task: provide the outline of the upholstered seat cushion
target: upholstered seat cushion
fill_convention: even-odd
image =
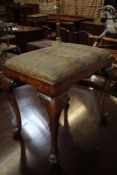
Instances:
[[[110,59],[110,52],[103,49],[83,45],[68,43],[61,43],[63,44],[53,46],[46,48],[29,52],[15,57],[8,60],[5,65],[5,68],[20,74],[21,75],[25,75],[30,78],[43,81],[50,84],[56,84],[54,83],[59,82],[63,79],[71,76],[79,72],[82,74],[82,71],[86,69],[87,70],[94,66],[96,67],[96,65],[100,64],[100,69],[102,64],[103,68],[106,60]],[[15,73],[14,76],[15,78]]]

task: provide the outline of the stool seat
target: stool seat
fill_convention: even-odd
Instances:
[[[26,81],[30,82],[30,78],[37,81],[32,85],[38,86],[37,85],[40,81],[52,86],[52,87],[52,89],[56,91],[58,87],[53,86],[54,85],[58,83],[63,82],[66,80],[70,80],[71,82],[69,83],[73,83],[74,79],[74,75],[78,75],[77,77],[77,81],[85,76],[89,76],[100,68],[100,69],[109,65],[112,60],[110,57],[110,52],[103,49],[82,45],[67,43],[62,43],[62,44],[55,46],[53,46],[39,50],[37,50],[20,55],[17,56],[8,60],[5,65],[5,72],[7,76],[14,79],[18,79],[25,82]],[[38,85],[39,90],[43,92],[44,93],[49,94],[48,89],[44,89],[39,86]],[[51,95],[56,92],[51,92],[52,93]]]
[[[16,115],[17,125],[15,129],[18,133],[21,131],[21,117],[17,102],[15,96],[12,89],[16,87],[18,82],[16,81],[22,81],[21,83],[29,84],[35,87],[39,92],[39,97],[42,104],[43,104],[47,111],[50,122],[49,128],[50,126],[51,146],[51,150],[49,158],[49,161],[53,164],[57,163],[57,141],[59,125],[59,120],[63,107],[65,110],[65,116],[67,115],[68,103],[68,91],[71,86],[76,82],[80,80],[90,76],[100,69],[105,69],[111,66],[113,60],[109,51],[99,48],[88,46],[69,43],[64,43],[53,46],[19,55],[6,61],[4,68],[4,74],[7,76],[2,78],[2,85],[6,90],[8,94],[10,101]],[[102,114],[103,102],[101,98],[100,103],[100,113]],[[104,97],[104,93],[102,93],[102,99]]]

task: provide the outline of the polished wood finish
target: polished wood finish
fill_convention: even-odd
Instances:
[[[7,59],[9,59],[17,55],[12,53],[7,53],[7,56],[5,57],[1,57],[0,60],[0,72],[4,71],[3,70],[4,65]]]
[[[38,13],[40,14],[27,15],[27,22],[29,25],[38,26],[44,25],[48,25],[47,14],[42,14]]]
[[[23,5],[17,4],[10,4],[12,5],[8,5],[6,8],[7,17],[7,21],[16,23],[21,24],[26,24],[27,22],[27,15],[36,14],[34,13],[39,13],[39,5],[37,4],[27,4]]]
[[[90,34],[95,35],[99,35],[103,32],[105,28],[105,24],[101,22],[97,21],[93,21],[89,20],[91,21],[84,21],[79,23],[79,27],[77,31],[76,32],[76,43],[79,43],[87,45],[93,45],[93,42],[90,41],[89,43],[89,38],[88,40]]]
[[[78,16],[74,16],[70,15],[72,16],[68,15],[60,15],[60,24],[61,26],[66,28],[70,30],[77,30],[78,27],[80,22],[83,21],[87,20],[86,17]],[[48,15],[48,25],[52,27],[55,27],[56,25],[57,18],[55,14],[52,14]]]
[[[31,51],[39,49],[44,48],[51,46],[54,41],[55,40],[47,39],[43,39],[41,40],[30,42],[27,43],[27,51]]]
[[[113,58],[115,58],[114,62],[115,61],[116,63],[117,58],[117,38],[106,36],[102,38],[102,39],[98,41],[97,38],[98,40],[98,36],[97,35],[93,35],[89,33],[85,32],[87,33],[88,43],[88,45],[93,45],[96,40],[97,42],[97,46],[100,47],[104,48],[108,50],[112,53]]]
[[[72,16],[68,15],[61,15],[60,18],[61,22],[77,22],[85,20],[87,18],[80,16],[76,16],[70,15]],[[57,18],[55,14],[50,14],[48,17],[48,21],[56,21],[56,17]]]
[[[3,175],[23,175],[21,174],[30,175],[36,175],[40,174],[47,175],[51,174],[62,175],[71,175],[75,174],[84,175],[88,174],[92,175],[107,174],[105,175],[115,174],[117,171],[116,165],[117,151],[117,116],[116,118],[117,110],[117,98],[113,96],[109,95],[107,96],[104,111],[110,115],[107,119],[107,125],[100,125],[100,117],[98,109],[97,104],[98,91],[94,90],[89,90],[89,88],[84,88],[81,86],[74,86],[69,90],[70,104],[68,122],[67,126],[64,125],[64,121],[63,110],[59,122],[60,125],[59,130],[59,136],[58,140],[59,144],[59,160],[60,164],[56,167],[50,167],[47,160],[48,154],[50,147],[50,138],[48,124],[49,124],[48,119],[47,113],[41,105],[37,95],[38,95],[36,91],[33,87],[29,86],[23,86],[14,90],[15,92],[22,116],[22,128],[21,137],[17,140],[13,139],[11,132],[12,126],[15,122],[14,114],[4,93],[0,93],[0,124],[0,173]]]
[[[117,90],[117,50],[116,52],[117,46],[117,41],[116,36],[114,39],[114,36],[110,35],[110,38],[108,35],[104,37],[103,37],[100,39],[99,40],[97,35],[88,34],[88,43],[89,45],[93,45],[95,42],[97,47],[101,47],[106,49],[110,51],[114,59],[113,58],[112,68],[113,69],[109,70],[109,79],[107,81],[107,85],[104,87],[107,87],[108,91],[112,92],[110,93],[112,94],[116,94]],[[102,95],[103,97],[106,95]],[[103,76],[102,74],[101,76]],[[101,103],[102,105],[102,102]]]
[[[10,51],[17,50],[18,52],[18,48],[17,45],[10,44],[11,40],[15,38],[15,35],[13,35],[13,28],[15,25],[16,24],[5,22],[1,22],[0,27],[0,51],[2,54],[1,53],[0,57],[7,57],[7,52]]]
[[[104,37],[99,41],[97,42],[99,43],[97,43],[99,47],[103,47],[104,48],[113,50],[113,51],[112,51],[115,56],[114,51],[115,50],[116,53],[117,45],[117,38],[113,36],[111,36],[109,37],[108,35]],[[93,45],[93,43],[97,40],[98,36],[97,35],[89,34],[88,38],[89,44],[89,45]]]
[[[97,21],[83,21],[85,22],[80,22],[79,29],[79,31],[85,31],[90,33],[94,35],[99,35],[103,32],[105,28],[105,24],[101,22]]]
[[[56,42],[56,36],[53,38],[51,30],[50,32],[47,30],[45,30],[45,38],[37,41],[29,42],[27,44],[27,51],[31,51],[34,50],[48,47],[54,45]],[[73,37],[72,33],[68,30],[65,28],[60,28],[60,38],[62,39],[59,39],[63,42],[68,42],[68,43],[73,41],[74,38]],[[47,36],[46,35],[47,32],[49,35],[49,37]]]
[[[60,96],[55,97],[57,98],[47,98],[49,97],[42,94],[39,94],[39,96],[41,101],[45,107],[48,113],[49,118],[50,122],[50,126],[51,140],[51,150],[49,158],[50,163],[55,164],[56,164],[58,160],[57,159],[58,148],[57,143],[58,137],[59,121],[59,120],[62,110],[63,109],[66,102],[68,98],[68,94],[66,93],[65,93]]]
[[[26,44],[27,46],[27,42],[33,41],[44,38],[44,32],[42,28],[36,27],[26,26],[20,25],[18,26],[17,26],[13,28],[13,32],[16,37],[15,38],[12,42],[19,46],[21,50],[22,54],[23,53],[27,51]]]
[[[89,67],[89,70],[86,66],[82,71],[82,68],[80,72],[78,67],[78,72],[76,72],[72,75],[67,78],[67,77],[64,78],[57,82],[53,85],[51,82],[49,84],[47,81],[37,80],[27,76],[27,75],[17,72],[6,67],[4,68],[4,72],[6,76],[10,78],[12,80],[19,80],[26,83],[31,85],[35,87],[42,95],[41,96],[41,100],[45,107],[48,113],[49,118],[50,122],[51,143],[51,152],[49,158],[50,162],[53,164],[57,163],[57,144],[58,134],[59,118],[62,110],[65,106],[66,103],[68,99],[67,93],[70,87],[76,82],[80,81],[80,80],[90,76],[100,69],[106,69],[106,68],[111,66],[112,62],[112,58],[111,57],[104,61],[102,59],[101,63],[94,65],[96,64],[91,65],[91,67]],[[15,81],[9,83],[9,80],[3,76],[2,83],[5,90],[8,91],[15,87],[16,86]],[[16,117],[18,122],[17,125],[18,128],[19,126],[18,133],[20,130],[21,126],[18,125],[22,123],[18,121],[20,117],[19,113],[19,109],[17,112],[17,106],[16,99],[14,102],[10,102],[14,105],[16,105],[15,110],[15,114],[19,116]],[[12,94],[12,100],[14,100],[14,94]],[[7,82],[8,80],[8,84]]]
[[[7,96],[9,100],[11,103],[11,105],[16,115],[16,121],[17,127],[16,125],[13,129],[14,134],[17,133],[19,133],[21,130],[21,117],[18,105],[14,94],[12,91],[14,89],[11,88],[13,82],[13,81],[7,78],[4,78],[3,73],[0,78],[1,83],[2,82],[1,86],[2,85],[4,92]],[[4,87],[8,88],[7,90],[7,92]],[[9,88],[7,87],[11,87],[10,88]]]

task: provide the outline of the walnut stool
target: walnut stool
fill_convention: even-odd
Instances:
[[[65,105],[68,99],[68,93],[71,86],[82,79],[89,77],[93,74],[101,69],[106,69],[112,66],[111,65],[113,60],[109,51],[103,50],[105,49],[96,48],[89,46],[75,44],[69,43],[62,43],[62,44],[49,47],[42,49],[29,52],[15,57],[8,60],[5,65],[4,70],[4,75],[7,77],[3,77],[2,82],[7,91],[10,98],[11,103],[16,115],[17,123],[17,132],[20,132],[21,128],[21,118],[17,103],[15,97],[13,93],[13,88],[16,87],[16,81],[22,82],[34,86],[38,91],[40,95],[40,99],[47,111],[50,122],[51,147],[51,153],[50,151],[49,161],[52,163],[57,163],[57,143],[59,124],[59,120],[61,112]]]

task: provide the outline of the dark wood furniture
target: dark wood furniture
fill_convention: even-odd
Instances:
[[[13,50],[17,50],[17,54],[21,52],[20,51],[17,45],[13,44],[11,44],[11,40],[15,38],[15,35],[13,33],[13,28],[15,25],[14,23],[2,22],[0,22],[0,50],[1,54],[0,52],[0,57],[7,57],[7,52]]]
[[[110,88],[111,86],[112,81],[114,81],[116,82],[116,84],[114,84],[115,88],[112,88],[114,89],[112,90],[117,92],[117,88],[116,90],[117,85],[117,38],[105,37],[104,36],[101,40],[97,41],[97,47],[101,47],[106,49],[109,50],[113,57],[114,58],[112,66],[113,66],[113,68],[110,73],[111,74],[110,77],[111,75]],[[97,39],[98,36],[90,34],[88,36],[89,45],[93,45],[93,44]],[[110,92],[113,94],[116,92]]]
[[[0,21],[6,21],[6,11],[5,6],[0,4]]]
[[[60,22],[61,26],[70,30],[75,30],[79,27],[79,23],[82,21],[84,21],[88,19],[86,17],[78,16],[74,16],[70,15],[72,16],[68,15],[60,15]],[[57,17],[56,14],[49,14],[48,17],[48,25],[53,28],[54,27],[56,26]]]
[[[112,37],[106,36],[105,37],[101,37],[103,38],[99,41],[98,46],[105,48],[112,49],[112,50],[116,50],[117,48],[117,39],[115,35],[115,37],[113,36],[114,37],[110,36]],[[88,40],[89,44],[89,45],[93,45],[93,44],[97,39],[97,37],[99,36],[95,35],[89,33],[88,37],[89,41]]]
[[[85,22],[80,22],[79,29],[79,31],[86,31],[94,35],[100,35],[100,33],[102,33],[104,31],[105,25],[103,22],[97,21],[83,21]]]
[[[48,25],[47,14],[43,14],[37,13],[39,14],[27,15],[27,23],[30,25],[37,26],[46,25],[47,26]]]
[[[12,42],[16,44],[20,47],[22,53],[26,52],[27,51],[26,46],[28,41],[29,42],[37,40],[44,38],[44,32],[42,28],[37,27],[25,26],[20,25],[18,26],[17,26],[13,28],[13,32],[16,37],[15,38]]]
[[[31,51],[44,48],[52,46],[52,44],[54,41],[55,40],[47,39],[43,39],[41,40],[29,42],[27,44],[27,51]]]
[[[27,23],[27,15],[36,14],[34,13],[39,13],[39,5],[37,4],[27,4],[23,5],[17,4],[12,4],[7,6],[6,5],[6,9],[7,21],[12,22],[19,23],[17,24],[22,24],[26,25]]]
[[[2,79],[2,83],[7,92],[9,98],[16,115],[17,123],[16,131],[20,133],[21,127],[21,118],[17,103],[15,97],[13,93],[13,88],[17,87],[17,81],[20,81],[29,84],[33,86],[37,89],[39,93],[39,97],[42,103],[45,107],[47,111],[50,122],[51,144],[51,151],[49,159],[51,163],[57,163],[57,141],[59,125],[59,120],[62,109],[65,108],[68,101],[68,92],[70,87],[75,83],[85,78],[90,76],[100,69],[105,69],[111,66],[113,60],[111,56],[110,52],[106,51],[103,49],[95,48],[88,46],[74,44],[68,43],[62,43],[61,45],[57,45],[43,49],[38,50],[26,53],[10,59],[6,62],[4,70],[5,77]],[[102,113],[102,97],[100,102],[100,108]],[[104,90],[101,96],[104,97]]]
[[[27,51],[30,51],[38,49],[45,48],[50,46],[55,45],[56,41],[57,43],[56,38],[56,37],[53,38],[50,33],[50,38],[45,38],[40,40],[29,42],[27,44]],[[60,28],[60,32],[61,42],[72,42],[73,38],[73,36],[70,31],[64,28]]]
[[[7,53],[7,56],[3,58],[0,58],[0,92],[3,91],[1,84],[1,80],[3,76],[3,71],[5,62],[9,59],[17,55],[13,54],[14,53]]]

